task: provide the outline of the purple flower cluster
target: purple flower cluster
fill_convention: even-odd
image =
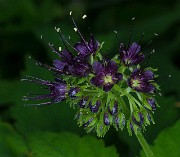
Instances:
[[[145,59],[145,55],[142,53],[140,44],[136,42],[126,45],[123,43],[119,43],[119,51],[117,55],[111,59],[104,59],[101,53],[102,44],[101,44],[95,39],[93,34],[90,35],[90,40],[86,41],[80,32],[73,18],[72,19],[76,30],[79,35],[81,40],[72,45],[64,38],[63,34],[56,29],[60,36],[65,47],[62,51],[60,46],[58,50],[51,44],[49,44],[53,52],[57,54],[59,58],[54,60],[51,66],[37,62],[37,64],[53,72],[53,76],[55,77],[55,81],[48,81],[32,77],[28,77],[23,80],[45,86],[48,91],[48,94],[44,94],[33,97],[34,96],[24,96],[24,100],[43,100],[46,101],[38,104],[30,104],[36,106],[42,106],[60,102],[64,100],[70,103],[71,106],[78,108],[76,116],[79,125],[84,127],[89,132],[94,129],[97,131],[98,136],[104,136],[108,129],[112,125],[118,130],[120,127],[122,130],[127,122],[127,127],[130,133],[133,131],[137,131],[136,128],[145,128],[146,125],[154,121],[151,114],[156,110],[157,104],[154,98],[158,86],[155,81],[157,76],[154,74],[154,70],[151,68],[142,68],[141,64]],[[125,96],[129,99],[129,104],[126,104],[124,100]]]

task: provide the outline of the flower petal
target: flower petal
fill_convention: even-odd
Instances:
[[[109,84],[105,84],[103,87],[103,90],[107,92],[111,90],[111,88],[115,85],[113,84],[107,83]]]
[[[59,60],[54,60],[53,63],[53,65],[57,68],[61,70],[63,70],[65,65],[67,64]]]
[[[89,48],[90,48],[92,53],[95,53],[98,49],[100,45],[98,41],[94,39],[94,35],[92,34],[91,33],[90,39],[88,43]]]
[[[80,55],[85,56],[90,53],[90,52],[86,45],[84,44],[86,43],[79,42],[75,44],[74,47],[80,54]]]
[[[150,70],[146,70],[143,74],[147,81],[148,80],[153,80],[154,79],[154,75],[152,71]]]
[[[140,51],[141,47],[142,46],[138,45],[139,44],[135,42],[133,43],[132,44],[128,51],[129,53],[134,54],[138,53]]]
[[[103,66],[100,62],[95,62],[93,65],[93,69],[95,73],[95,74],[104,73],[105,68]]]
[[[117,64],[115,62],[111,60],[112,61],[109,61],[105,69],[105,73],[107,74],[111,73],[109,74],[115,74],[117,72],[118,68]]]

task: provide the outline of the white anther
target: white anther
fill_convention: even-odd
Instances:
[[[72,15],[72,11],[70,11],[69,15],[70,13],[70,17]]]
[[[40,38],[42,39],[43,37],[41,34]]]
[[[77,28],[74,28],[74,31],[77,32]]]
[[[59,33],[60,32],[60,28],[58,28],[55,30]]]
[[[31,56],[27,57],[30,59],[31,59]]]
[[[151,53],[151,54],[155,53],[155,49],[153,49]]]
[[[153,34],[156,36],[158,36],[158,34],[156,33]]]
[[[83,15],[82,19],[85,19],[87,16],[88,15]]]
[[[63,48],[59,47],[59,51],[63,50],[61,49]]]
[[[135,17],[133,17],[132,20],[135,20]]]
[[[171,76],[172,75],[167,76],[170,78]]]
[[[117,31],[115,31],[113,32],[117,34]]]

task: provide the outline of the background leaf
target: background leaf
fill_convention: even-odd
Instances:
[[[155,140],[152,147],[151,146],[153,153],[154,151],[155,156],[160,157],[169,157],[171,155],[173,157],[179,157],[180,153],[179,144],[180,146],[180,138],[179,134],[180,130],[180,120],[178,120],[173,126],[166,129],[161,132]],[[142,152],[141,151],[141,156],[145,157],[146,155]]]

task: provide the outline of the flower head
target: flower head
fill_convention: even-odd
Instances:
[[[91,80],[91,83],[94,85],[98,86],[102,86],[104,91],[108,92],[112,88],[114,84],[118,83],[122,78],[122,74],[117,72],[118,68],[118,67],[115,62],[111,60],[112,61],[109,61],[103,65],[103,64],[99,62],[95,62],[93,65],[93,68],[95,75]]]
[[[154,75],[152,71],[150,70],[142,70],[137,68],[135,69],[134,70],[130,76],[128,80],[128,85],[133,89],[139,92],[152,93],[154,93],[156,89],[154,85],[152,83],[154,80]]]
[[[141,48],[140,44],[139,46],[138,43],[135,42],[129,47],[127,49],[123,43],[120,44],[120,49],[119,49],[121,60],[125,65],[129,66],[136,65],[140,63],[144,60],[145,57],[144,54],[142,54],[140,50]]]
[[[50,42],[49,45],[52,49],[59,57],[53,61],[53,67],[36,61],[36,64],[45,68],[50,71],[55,72],[55,81],[48,81],[32,77],[28,77],[27,79],[22,79],[24,80],[46,86],[49,94],[45,94],[32,97],[32,96],[22,98],[25,100],[44,100],[48,99],[50,100],[37,104],[30,104],[34,106],[38,106],[47,105],[60,102],[64,100],[77,110],[76,118],[79,126],[83,126],[87,132],[96,131],[98,136],[103,137],[112,125],[116,130],[123,129],[126,125],[129,132],[129,134],[136,133],[141,130],[145,130],[145,126],[155,122],[153,120],[153,114],[156,109],[157,103],[154,97],[159,87],[155,82],[156,75],[153,73],[157,69],[147,68],[142,68],[140,64],[145,58],[145,56],[141,51],[141,47],[138,43],[134,42],[126,47],[125,44],[120,44],[119,54],[115,55],[112,60],[105,60],[101,52],[102,44],[95,40],[94,35],[91,34],[88,43],[84,38],[72,17],[73,22],[75,27],[74,29],[78,34],[82,42],[78,42],[72,45],[66,39],[59,28],[55,28],[59,35],[65,48],[61,50],[61,47],[57,50]],[[72,16],[72,12],[69,14]],[[84,19],[87,16],[83,16]]]

